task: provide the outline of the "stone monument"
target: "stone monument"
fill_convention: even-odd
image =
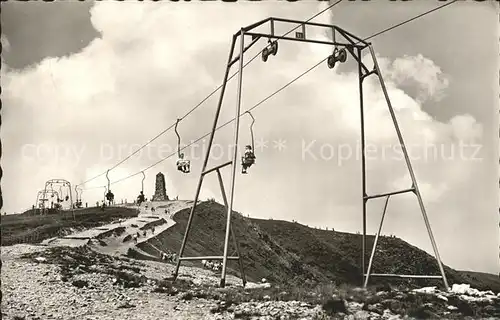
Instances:
[[[169,199],[167,194],[166,193],[166,188],[165,175],[160,172],[156,175],[155,192],[155,193],[152,198],[151,201],[168,201]]]

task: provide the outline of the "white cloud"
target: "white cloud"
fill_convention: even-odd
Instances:
[[[449,124],[451,128],[452,134],[455,138],[461,141],[466,142],[476,141],[482,137],[483,130],[482,129],[482,125],[477,122],[472,116],[468,115],[459,115],[454,117],[450,120]]]

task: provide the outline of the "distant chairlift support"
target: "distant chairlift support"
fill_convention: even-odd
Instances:
[[[62,190],[62,186],[59,186],[59,196],[57,200],[57,204],[58,203],[64,202],[64,195]]]
[[[57,197],[57,201],[55,204],[52,200],[50,205],[57,209],[62,209],[61,202],[65,201],[69,201],[69,208],[72,212],[73,218],[75,221],[74,208],[74,204],[72,194],[71,184],[68,180],[62,179],[51,179],[45,182],[44,192],[46,195],[50,187],[51,192],[52,190],[51,198],[53,198],[55,193]],[[54,185],[60,185],[59,193],[55,192]],[[44,207],[42,214],[46,214],[49,212]],[[64,188],[67,188],[64,198],[62,193]]]

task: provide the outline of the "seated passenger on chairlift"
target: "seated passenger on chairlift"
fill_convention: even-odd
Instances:
[[[190,161],[188,160],[184,160],[184,155],[185,154],[181,153],[179,154],[179,158],[176,163],[178,170],[183,172],[184,173],[189,173],[190,171]]]
[[[106,199],[108,200],[110,207],[111,205],[112,204],[114,199],[114,194],[110,191],[112,190],[109,190],[106,195]]]
[[[142,190],[141,192],[140,190],[140,194],[137,198],[137,202],[140,207],[140,205],[141,203],[146,201],[145,197]]]
[[[251,167],[251,165],[255,163],[255,158],[256,158],[250,145],[247,145],[245,148],[244,157],[242,157],[242,164],[243,168],[242,169],[242,173],[245,174],[247,173],[247,168]]]

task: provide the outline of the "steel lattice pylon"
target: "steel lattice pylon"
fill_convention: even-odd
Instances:
[[[224,288],[227,268],[227,260],[238,260],[244,286],[246,282],[241,256],[235,234],[231,227],[231,216],[234,202],[235,178],[236,174],[240,111],[241,107],[243,68],[243,54],[261,38],[266,38],[270,40],[282,40],[324,44],[345,49],[358,63],[361,136],[362,163],[362,196],[363,208],[362,217],[363,225],[362,248],[362,256],[361,260],[363,284],[366,288],[370,276],[387,277],[420,278],[436,278],[443,279],[444,285],[448,290],[448,283],[430,225],[421,195],[410,160],[375,54],[371,44],[336,26],[332,25],[271,17],[241,29],[238,33],[233,35],[230,52],[215,116],[193,204],[190,213],[174,273],[174,280],[178,277],[181,261],[190,260],[215,259],[222,260],[222,270],[220,286]],[[412,192],[417,196],[420,207],[441,275],[409,275],[387,274],[371,274],[371,268],[378,239],[383,222],[389,198],[393,195]],[[363,88],[363,80],[370,75],[377,75],[379,80],[398,138],[412,182],[411,188],[377,195],[367,195],[366,190],[365,126],[364,121]],[[208,257],[183,257],[184,252],[205,175],[214,171],[217,172],[223,198],[227,211],[227,220],[223,255]],[[234,149],[233,160],[209,169],[207,167],[211,149],[219,117],[231,66],[239,60],[239,67],[235,124],[234,135]],[[366,267],[366,205],[368,200],[386,197],[384,209],[367,268]],[[306,34],[306,26],[326,29],[331,31],[333,40],[329,41],[309,39]],[[286,36],[279,36],[275,34],[275,26],[277,22],[297,25],[302,30],[295,33],[295,37]],[[232,165],[229,196],[229,200],[227,199],[220,170],[227,165]],[[362,51],[368,49],[375,66],[370,70],[362,61]],[[228,248],[230,233],[238,256],[228,257]],[[270,33],[251,32],[256,28],[269,23]],[[240,54],[233,59],[235,44],[238,37],[240,41]],[[244,46],[244,36],[249,36],[253,39],[249,45]],[[336,61],[344,62],[345,56]],[[328,59],[329,67],[333,67]]]

